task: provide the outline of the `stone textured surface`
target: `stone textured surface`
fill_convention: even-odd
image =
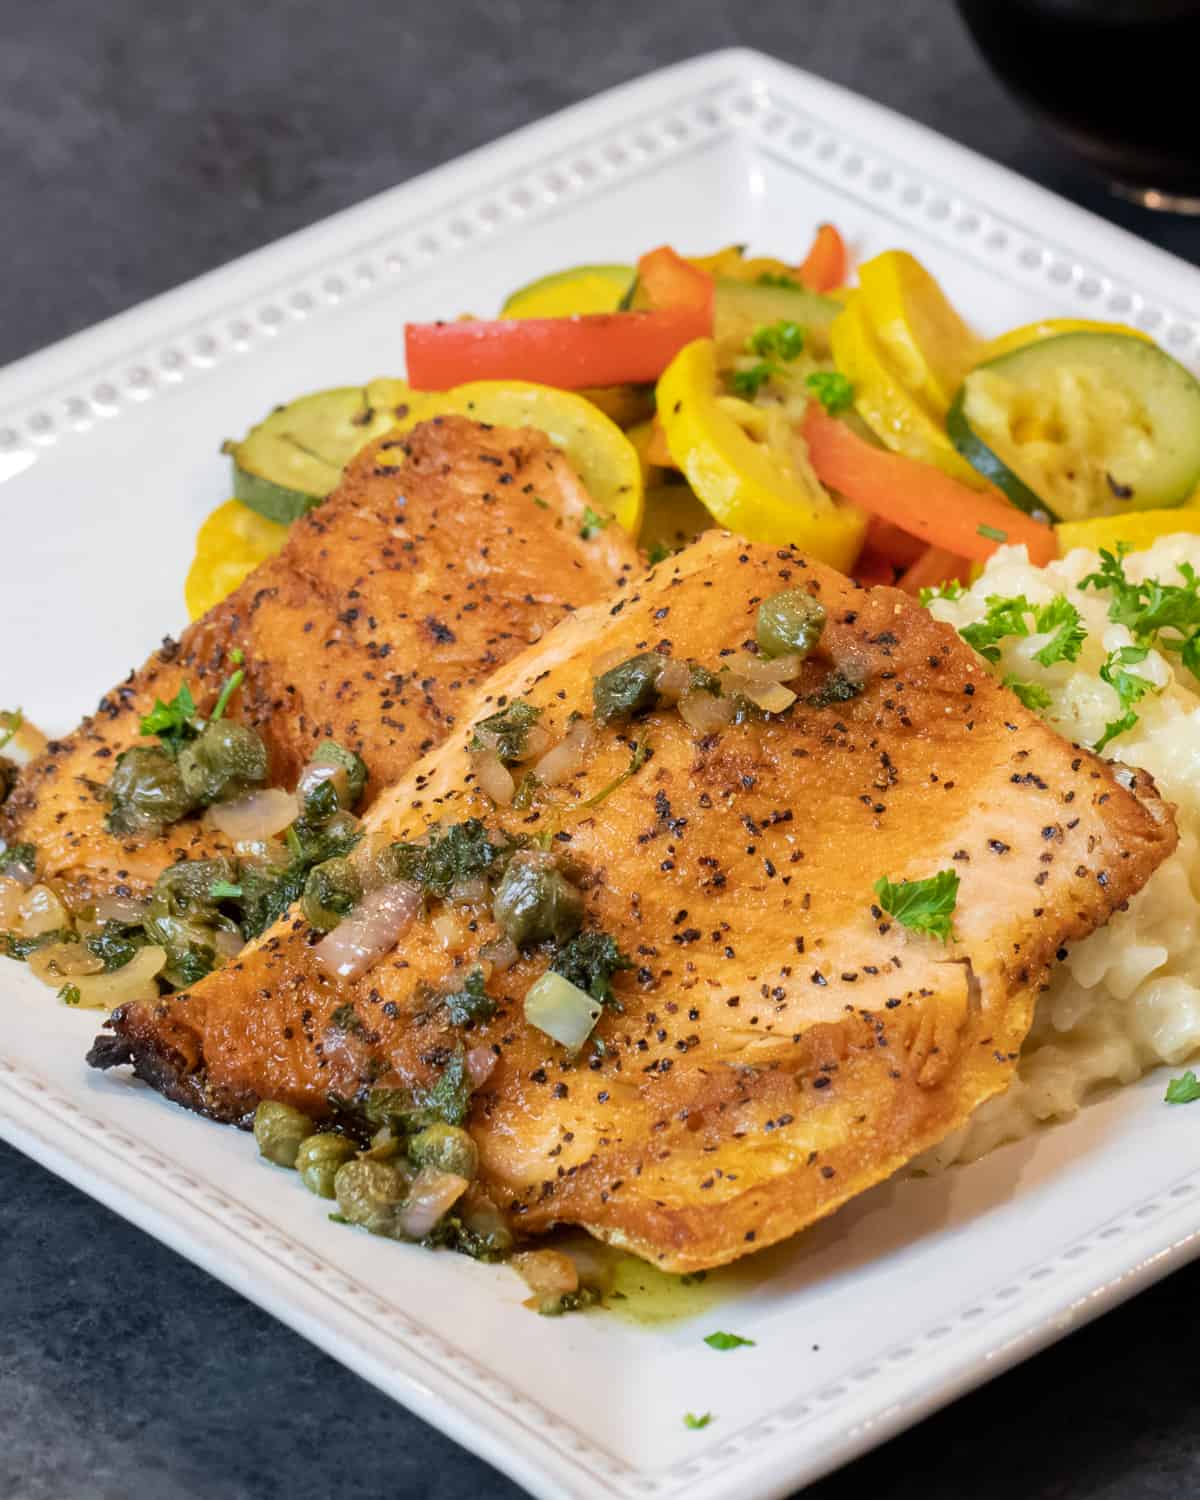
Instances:
[[[322,6],[285,0],[148,6],[137,0],[22,0],[6,9],[0,53],[0,157],[5,204],[0,311],[0,362],[16,357],[586,95],[692,53],[738,42],[764,48],[900,109],[1193,259],[1200,259],[1200,224],[1165,221],[1116,203],[1054,152],[984,71],[947,0],[795,0],[752,6],[732,0],[493,0],[423,6],[377,0]],[[330,1497],[509,1500],[516,1488],[220,1285],[7,1148],[0,1147],[0,1495],[13,1500],[274,1500]],[[896,1499],[1151,1500],[1200,1493],[1200,1464],[1188,1332],[1200,1270],[1187,1271],[807,1492],[816,1500],[851,1500],[868,1492]]]

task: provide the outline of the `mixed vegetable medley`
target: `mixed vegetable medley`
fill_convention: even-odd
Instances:
[[[1190,503],[1200,481],[1200,382],[1141,331],[1121,325],[1066,318],[1045,319],[985,341],[974,333],[931,274],[909,253],[891,249],[861,264],[852,287],[846,248],[836,228],[823,224],[803,262],[751,256],[740,245],[695,258],[661,246],[632,265],[585,265],[550,274],[512,293],[495,319],[469,318],[406,327],[407,376],[305,395],[273,411],[242,440],[229,443],[235,500],[217,509],[201,529],[186,591],[190,611],[201,614],[283,544],[289,524],[333,490],[349,457],[384,431],[455,411],[492,423],[539,427],[565,452],[593,498],[586,526],[618,524],[635,536],[653,562],[716,523],[760,542],[791,542],[868,583],[896,583],[909,592],[959,578],[1005,543],[1023,543],[1039,564],[1074,546],[1146,545],[1160,534],[1198,527]]]

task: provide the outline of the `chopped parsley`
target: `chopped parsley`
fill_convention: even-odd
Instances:
[[[1008,536],[1007,532],[1001,529],[980,523],[977,527],[977,535],[1001,544],[1007,542]]]
[[[733,371],[730,382],[734,394],[746,400],[754,400],[762,386],[769,380],[774,369],[767,361],[760,361],[750,367]]]
[[[795,278],[785,274],[770,272],[762,272],[757,279],[757,284],[764,286],[800,290],[804,289],[802,282]]]
[[[1157,646],[1160,650],[1180,654],[1182,665],[1194,676],[1200,679],[1200,577],[1189,563],[1180,563],[1177,568],[1184,584],[1166,584],[1155,578],[1135,583],[1125,574],[1124,559],[1128,546],[1119,543],[1115,553],[1101,549],[1101,568],[1080,581],[1080,588],[1111,592],[1108,619],[1126,626],[1139,644]],[[1169,636],[1161,635],[1168,630],[1176,633]]]
[[[956,906],[960,881],[956,870],[946,869],[926,879],[894,882],[883,876],[875,883],[874,890],[881,908],[910,930],[948,941],[954,936],[951,919]]]
[[[1033,605],[1024,595],[1012,596],[988,595],[985,600],[987,613],[983,619],[960,629],[960,636],[990,663],[998,663],[1001,656],[999,642],[1008,637],[1027,637],[1032,633],[1047,634],[1051,637],[1033,656],[1044,667],[1060,661],[1076,661],[1087,633],[1078,610],[1061,594],[1045,605]],[[1033,616],[1033,631],[1029,625],[1027,616]]]
[[[1011,690],[1025,707],[1036,713],[1043,713],[1051,706],[1052,698],[1048,690],[1036,682],[1020,680],[1009,674],[1003,680],[1003,685]]]
[[[156,698],[152,711],[142,717],[139,728],[142,735],[157,736],[162,746],[172,755],[176,757],[185,744],[198,737],[200,729],[196,716],[196,705],[188,683],[184,681],[173,698],[169,703]]]
[[[635,967],[632,960],[624,954],[611,936],[597,929],[580,932],[558,947],[550,963],[550,968],[602,1004],[620,1012],[622,1008],[610,982],[614,973]]]
[[[612,520],[612,516],[599,513],[588,504],[584,511],[579,534],[583,539],[587,540],[597,533],[608,527]]]
[[[648,566],[653,567],[664,561],[673,554],[673,550],[661,541],[653,544],[648,553]]]
[[[431,1088],[406,1089],[372,1089],[365,1105],[366,1118],[377,1124],[387,1124],[397,1133],[414,1134],[436,1123],[463,1126],[469,1111],[472,1089],[471,1079],[466,1067],[464,1049],[460,1044]]]
[[[234,693],[238,690],[245,678],[244,664],[244,655],[240,649],[234,649],[230,654],[230,659],[236,669],[221,687],[216,704],[211,715],[210,722],[216,722],[222,718]]]
[[[501,761],[507,766],[523,759],[529,731],[541,716],[541,709],[518,697],[512,700],[502,709],[477,722],[469,747],[474,752],[494,747]]]
[[[756,1342],[728,1332],[717,1331],[708,1335],[704,1339],[705,1344],[718,1351],[725,1351],[745,1346],[754,1347]]]
[[[124,967],[132,960],[139,949],[146,945],[147,937],[141,924],[128,924],[115,921],[106,921],[98,932],[93,933],[86,938],[85,945],[92,954],[102,960],[106,974]]]
[[[1165,1094],[1165,1102],[1176,1104],[1193,1102],[1200,1099],[1200,1081],[1192,1070],[1188,1070],[1182,1076],[1169,1080]]]
[[[787,362],[795,360],[804,350],[804,330],[792,320],[780,320],[773,324],[760,326],[754,330],[747,343],[748,351],[766,359],[774,358]]]
[[[209,898],[214,901],[241,899],[244,893],[242,885],[220,879],[213,882],[209,889]]]
[[[68,1006],[78,1006],[81,1002],[81,992],[78,985],[69,982],[63,984],[57,993],[57,998]]]
[[[15,871],[33,871],[36,867],[37,852],[35,846],[28,842],[8,844],[0,853],[0,877],[8,876]]]
[[[814,394],[828,413],[832,415],[850,408],[854,401],[854,388],[852,382],[844,375],[835,371],[816,371],[807,376],[805,383],[807,388]]]
[[[731,385],[735,394],[747,400],[753,400],[761,388],[773,375],[782,373],[782,366],[797,359],[804,349],[804,329],[792,320],[780,320],[773,324],[758,326],[747,340],[746,351],[758,357],[757,363],[732,372]]]
[[[460,987],[443,993],[441,997],[452,1023],[456,1025],[462,1025],[490,1018],[497,1009],[496,1002],[487,994],[485,976],[482,968],[476,966],[468,974]]]
[[[1151,681],[1125,669],[1143,662],[1150,652],[1147,646],[1128,646],[1111,651],[1098,674],[1117,693],[1121,712],[1120,717],[1106,724],[1103,734],[1093,748],[1098,753],[1114,740],[1134,727],[1139,719],[1132,706],[1156,686]]]
[[[935,599],[958,600],[966,591],[964,586],[958,579],[951,579],[931,587],[922,587],[920,591],[920,602],[922,606],[926,606]]]
[[[401,865],[407,860],[411,865],[411,870],[397,869],[397,878],[411,878],[423,885],[430,895],[446,897],[458,882],[489,871],[502,852],[490,842],[485,825],[479,819],[470,819],[433,836],[426,845],[393,845],[393,852],[399,852]]]
[[[684,1413],[683,1422],[685,1427],[690,1430],[700,1430],[708,1426],[714,1419],[713,1413],[707,1412],[698,1416],[690,1412]]]
[[[651,757],[653,753],[647,738],[643,735],[633,745],[630,761],[627,767],[597,793],[583,801],[580,805],[588,808],[599,806],[615,791],[640,770]]]

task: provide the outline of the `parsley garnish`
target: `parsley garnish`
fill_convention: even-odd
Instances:
[[[1171,1079],[1168,1083],[1164,1098],[1167,1103],[1177,1104],[1193,1102],[1200,1098],[1200,1082],[1193,1071],[1189,1070],[1179,1077]]]
[[[944,943],[954,937],[951,918],[956,906],[960,878],[955,870],[946,869],[926,879],[912,881],[904,880],[894,883],[884,876],[875,883],[874,890],[881,908],[910,930],[940,938]]]
[[[1110,591],[1112,595],[1108,612],[1110,620],[1125,625],[1139,644],[1156,645],[1163,650],[1180,654],[1182,665],[1194,676],[1200,679],[1200,579],[1191,565],[1185,562],[1177,565],[1184,584],[1165,584],[1155,578],[1135,584],[1126,576],[1123,559],[1129,547],[1119,543],[1115,554],[1102,549],[1100,570],[1083,578],[1079,587]],[[1179,634],[1159,637],[1163,630],[1172,630]]]
[[[648,550],[648,566],[653,567],[664,561],[673,554],[673,550],[661,541],[656,543]]]
[[[832,415],[852,407],[854,400],[854,386],[847,377],[836,371],[816,371],[807,376],[805,383],[807,388],[812,391],[827,412]]]
[[[623,1009],[613,990],[611,979],[616,972],[634,968],[633,961],[621,951],[615,940],[608,934],[596,929],[591,929],[579,933],[557,948],[549,967],[602,1004],[616,1011]]]
[[[612,516],[599,513],[587,504],[584,512],[579,534],[585,540],[589,539],[595,534],[605,529],[612,521]]]
[[[718,1331],[704,1337],[705,1344],[714,1349],[720,1351],[730,1350],[744,1346],[754,1347],[756,1342],[731,1333]]]
[[[804,331],[796,322],[788,320],[781,320],[771,325],[764,325],[755,329],[747,342],[748,351],[767,359],[776,358],[786,362],[794,361],[804,350]]]
[[[1143,662],[1150,652],[1147,646],[1128,646],[1111,652],[1099,672],[1101,679],[1110,685],[1118,695],[1121,716],[1107,724],[1101,737],[1093,748],[1098,753],[1114,740],[1134,727],[1139,717],[1131,707],[1156,686],[1147,679],[1124,668]]]
[[[243,668],[244,656],[240,649],[234,649],[230,654],[230,658],[236,669],[223,684],[209,722],[216,722],[223,717],[230,700],[245,679],[245,672]]]
[[[233,900],[241,898],[243,894],[243,886],[224,880],[215,880],[209,888],[209,896],[212,901]]]
[[[1051,633],[1051,639],[1034,654],[1034,660],[1046,667],[1060,661],[1074,662],[1078,657],[1087,633],[1078,609],[1060,594],[1049,604],[1035,610],[1035,627],[1038,633]]]
[[[37,852],[35,846],[28,842],[8,844],[0,853],[0,876],[8,876],[15,872],[32,871],[36,869]]]
[[[690,1430],[699,1430],[708,1426],[714,1419],[713,1413],[707,1412],[699,1416],[687,1411],[683,1418],[684,1426]]]
[[[1023,681],[1010,674],[1003,679],[1003,685],[1011,690],[1024,706],[1034,712],[1041,713],[1051,706],[1052,699],[1049,691],[1039,684],[1031,681]]]
[[[451,1022],[457,1026],[490,1018],[497,1009],[496,1002],[487,994],[485,976],[482,968],[477,966],[472,969],[459,988],[445,992],[441,998],[446,1007]]]
[[[977,535],[1001,544],[1007,541],[1007,532],[1001,529],[980,523],[977,527]]]
[[[346,1225],[352,1224],[354,1222],[339,1212],[333,1212],[326,1215],[329,1221],[337,1224]]]
[[[601,805],[609,796],[639,771],[651,757],[653,753],[647,738],[643,736],[634,743],[628,767],[597,793],[582,802],[580,806],[591,808]]]
[[[1060,661],[1076,661],[1087,633],[1078,610],[1062,595],[1056,596],[1049,604],[1034,606],[1024,595],[1014,596],[988,595],[985,600],[987,612],[983,619],[961,629],[959,633],[980,655],[994,664],[999,662],[1001,654],[998,642],[1008,637],[1027,637],[1031,632],[1026,616],[1033,615],[1035,633],[1051,635],[1051,639],[1035,653],[1034,659],[1046,667]]]
[[[922,606],[927,606],[934,599],[958,600],[966,591],[962,583],[955,579],[951,579],[932,587],[923,587],[920,591],[920,602]]]
[[[754,400],[760,389],[769,379],[772,373],[772,367],[767,361],[760,361],[753,366],[732,372],[731,385],[735,395],[747,400]]]
[[[57,993],[57,998],[68,1006],[78,1006],[81,1002],[81,991],[76,984],[68,982],[63,984]]]
[[[139,728],[142,735],[156,735],[166,750],[176,757],[185,744],[198,737],[199,727],[196,721],[196,705],[189,686],[185,680],[181,685],[173,699],[168,703],[156,698],[153,709],[141,719]]]
[[[501,710],[486,717],[477,723],[469,747],[473,752],[491,748],[492,742],[501,761],[507,765],[519,762],[523,757],[529,731],[541,716],[541,709],[517,696]]]
[[[803,283],[789,275],[770,272],[762,272],[757,279],[757,284],[772,287],[803,290]]]

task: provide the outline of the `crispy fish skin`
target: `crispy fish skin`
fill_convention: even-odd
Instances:
[[[676,1271],[713,1267],[797,1232],[930,1147],[1010,1081],[1038,992],[1060,947],[1100,927],[1175,847],[1176,827],[1150,781],[1067,744],[1001,687],[954,631],[893,589],[866,590],[797,554],[711,533],[608,603],[584,609],[491,679],[464,714],[462,729],[376,802],[367,824],[380,837],[414,839],[433,825],[480,816],[492,830],[548,836],[581,873],[589,923],[613,934],[636,967],[615,977],[622,1012],[606,1011],[594,1030],[604,1049],[572,1058],[523,1019],[522,996],[548,960],[536,951],[487,983],[499,1013],[462,1034],[430,992],[461,982],[496,929],[487,908],[449,954],[426,919],[411,927],[392,954],[354,983],[326,979],[313,962],[307,925],[294,916],[191,992],[119,1011],[91,1056],[98,1067],[126,1062],[173,1099],[243,1124],[259,1098],[284,1099],[318,1116],[372,1087],[429,1086],[459,1040],[491,1046],[499,1061],[475,1099],[470,1124],[481,1151],[483,1183],[528,1232],[574,1223]],[[656,648],[713,665],[753,636],[757,603],[776,590],[802,585],[824,602],[828,624],[789,713],[699,736],[670,708],[601,731],[593,757],[547,808],[494,810],[471,783],[466,726],[516,694],[540,706],[553,734],[591,706],[591,664],[599,657]],[[875,880],[925,877],[950,867],[962,878],[950,943],[910,932],[875,906]],[[807,702],[835,670],[864,684],[858,697],[821,708]],[[599,804],[586,804],[628,767],[635,736],[653,755]]]
[[[106,831],[104,789],[118,753],[141,740],[139,722],[158,697],[168,702],[187,680],[202,714],[211,709],[235,647],[246,655],[246,682],[230,714],[255,726],[268,745],[273,784],[291,786],[317,741],[332,736],[361,754],[369,765],[368,801],[453,730],[461,702],[488,676],[570,612],[624,584],[638,569],[637,547],[617,525],[581,537],[587,494],[562,456],[540,432],[486,426],[449,416],[376,443],[353,461],[334,496],[296,523],[284,551],[257,569],[237,591],[103,698],[96,713],[24,771],[0,813],[0,837],[36,844],[44,871],[80,906],[108,892],[143,895],[164,867],[179,858],[203,858],[226,846],[198,817],[186,818],[155,837],[115,837]]]

